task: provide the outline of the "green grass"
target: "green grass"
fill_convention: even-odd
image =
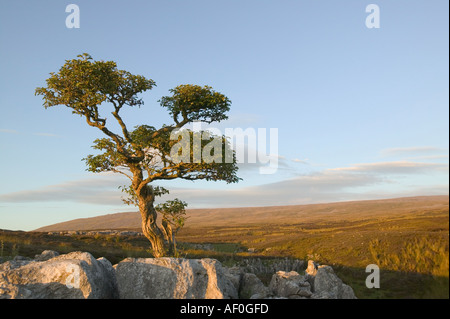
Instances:
[[[332,265],[340,277],[354,288],[356,295],[360,298],[449,298],[449,219],[448,207],[438,209],[430,208],[394,216],[389,212],[377,214],[376,218],[362,218],[351,220],[326,220],[312,224],[305,219],[305,223],[260,225],[250,225],[246,227],[220,227],[200,229],[184,229],[179,235],[179,240],[198,242],[204,241],[238,243],[246,247],[256,247],[259,256],[283,257],[287,256],[306,260],[312,259],[320,263]],[[364,270],[368,264],[377,264],[380,268],[381,289],[368,289],[365,285],[365,280],[368,275]],[[238,252],[237,256],[256,256],[245,252]],[[202,236],[198,237],[199,232]]]
[[[432,203],[422,207],[402,207],[401,211],[391,203],[389,208],[375,202],[379,207],[371,206],[372,215],[349,212],[343,218],[329,214],[330,218],[296,220],[292,223],[264,223],[240,224],[236,220],[236,226],[222,226],[198,225],[182,229],[178,235],[180,257],[193,258],[209,257],[218,259],[226,265],[231,266],[243,258],[269,258],[288,257],[306,260],[312,259],[319,263],[331,265],[341,279],[352,287],[359,298],[449,298],[449,211],[447,206],[433,206]],[[102,235],[90,236],[75,235],[69,236],[53,235],[37,232],[18,232],[0,231],[0,256],[10,258],[15,255],[32,257],[46,249],[50,249],[65,253],[76,250],[91,252],[96,258],[105,257],[114,264],[127,257],[150,257],[148,240],[143,237]],[[380,268],[381,289],[368,289],[365,285],[365,280],[368,275],[364,270],[368,264],[377,264]],[[256,248],[256,253],[248,252],[248,248]],[[361,205],[356,208],[363,211],[365,206]]]
[[[95,258],[104,257],[114,263],[116,263],[128,257],[150,257],[148,240],[143,237],[125,236],[95,235],[96,236],[78,235],[65,236],[59,235],[49,235],[45,233],[33,232],[13,232],[0,230],[0,250],[1,256],[6,260],[18,255],[33,258],[36,254],[40,254],[44,250],[54,250],[60,253],[67,253],[73,251],[89,251]]]

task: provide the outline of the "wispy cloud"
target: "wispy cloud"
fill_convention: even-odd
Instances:
[[[411,183],[403,184],[395,177],[402,175],[407,175],[414,178],[424,173],[448,173],[448,166],[434,163],[420,163],[401,161],[397,162],[367,163],[357,164],[350,167],[328,169],[298,176],[277,182],[248,187],[221,189],[213,188],[207,189],[170,187],[171,193],[163,198],[164,200],[177,197],[187,201],[191,207],[229,207],[283,205],[366,199],[420,195],[437,195],[448,194],[448,184],[442,181],[437,181],[435,185],[423,184],[411,185]],[[121,176],[108,174],[101,174],[100,176],[48,186],[37,189],[4,194],[0,194],[0,202],[26,203],[31,202],[72,202],[114,206],[122,205],[120,198],[123,194],[116,188],[127,183],[126,179]],[[395,184],[395,190],[390,189]]]
[[[444,159],[448,159],[449,157],[449,155],[448,154],[445,154],[441,155],[430,155],[418,156],[408,157],[404,159],[406,160],[433,160]]]
[[[0,132],[14,134],[18,134],[19,132],[17,130],[9,129],[0,129]]]
[[[388,191],[386,186],[393,182],[389,180],[372,174],[355,174],[348,172],[335,172],[325,171],[274,183],[239,189],[227,190],[217,190],[213,189],[200,191],[191,189],[173,189],[165,199],[178,197],[187,200],[191,208],[226,207],[262,206],[291,205],[342,201],[376,199],[410,196],[429,195],[448,195],[448,185],[406,187],[395,192]],[[374,186],[376,191],[369,189]]]
[[[307,165],[311,164],[307,161],[309,160],[307,159],[302,160],[297,158],[295,159],[293,159],[292,162],[299,163]]]
[[[0,194],[0,202],[18,203],[37,202],[59,202],[64,201],[106,205],[118,205],[122,203],[120,198],[121,194],[117,187],[125,184],[118,175],[114,176],[103,175],[96,178],[85,179],[65,182],[60,184],[46,186],[38,189],[26,190],[4,194]]]
[[[448,165],[439,163],[425,163],[421,162],[401,161],[395,161],[391,162],[367,163],[360,164],[356,164],[350,167],[336,168],[329,170],[336,171],[363,172],[365,173],[388,174],[394,175],[401,174],[417,174],[433,172],[439,172],[448,171]]]
[[[32,134],[38,136],[51,137],[61,137],[61,136],[56,134],[48,133],[38,132],[40,133],[34,133]]]
[[[438,153],[439,154],[444,152],[448,152],[449,151],[441,148],[430,146],[418,146],[416,147],[405,147],[391,148],[385,149],[381,151],[381,155],[385,157],[411,156],[418,156],[429,155]]]
[[[320,172],[290,179],[279,182],[237,189],[220,190],[214,189],[204,190],[200,191],[192,189],[179,189],[175,188],[171,190],[171,194],[163,198],[163,200],[176,197],[185,199],[190,205],[190,207],[229,207],[252,206],[264,206],[298,204],[337,201],[344,200],[350,198],[351,189],[376,184],[383,181],[379,178],[369,175],[343,173],[325,172]]]
[[[61,136],[56,134],[43,132],[38,132],[34,133],[27,133],[25,134],[29,134],[37,136],[52,137],[61,137]],[[0,129],[0,132],[12,134],[20,134],[22,133],[17,130],[13,129]]]

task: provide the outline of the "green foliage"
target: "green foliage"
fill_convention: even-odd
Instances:
[[[166,96],[161,98],[160,102],[161,106],[166,107],[176,123],[186,122],[201,121],[209,123],[214,122],[219,122],[228,118],[225,113],[230,110],[231,101],[224,95],[214,91],[210,86],[189,85],[180,85],[175,88],[170,90],[173,96]]]
[[[119,188],[122,192],[127,194],[129,196],[123,197],[121,198],[124,203],[124,204],[137,207],[139,204],[139,202],[134,190],[132,186],[130,185],[126,185],[122,186],[119,186]]]
[[[227,97],[208,86],[182,85],[170,90],[172,96],[161,97],[160,104],[167,109],[174,123],[169,125],[165,124],[159,129],[149,125],[138,125],[130,132],[119,113],[124,106],[140,106],[145,103],[137,95],[153,88],[156,84],[153,80],[118,69],[114,61],[94,61],[90,55],[86,53],[73,60],[67,60],[57,73],[50,73],[50,77],[46,80],[47,86],[37,88],[34,94],[43,96],[43,103],[45,108],[57,105],[64,105],[72,109],[73,113],[85,117],[87,124],[101,130],[107,137],[94,140],[93,148],[100,154],[90,155],[83,159],[86,163],[88,171],[96,173],[105,172],[114,172],[122,174],[130,179],[131,185],[120,188],[128,197],[122,199],[125,204],[139,206],[145,222],[150,224],[143,227],[144,234],[151,241],[155,257],[164,254],[162,234],[175,244],[172,227],[176,230],[184,224],[184,213],[185,203],[177,200],[157,208],[163,215],[163,231],[156,224],[156,217],[153,205],[155,197],[167,193],[165,189],[147,185],[156,180],[170,180],[179,178],[189,180],[225,181],[229,183],[238,182],[236,159],[225,136],[215,137],[206,133],[200,133],[200,144],[194,142],[192,138],[199,133],[187,132],[188,141],[182,141],[188,148],[188,160],[176,161],[172,150],[181,140],[171,135],[186,124],[200,120],[208,123],[217,122],[226,119],[231,102]],[[107,126],[106,117],[99,112],[104,109],[106,103],[112,104],[113,109],[111,113],[121,128],[121,133],[113,132]],[[201,151],[206,147],[206,161],[201,156]],[[195,157],[201,147],[199,161]],[[221,157],[222,161],[214,160]],[[211,145],[205,144],[207,140]]]
[[[159,204],[155,207],[156,211],[162,215],[163,220],[166,220],[171,226],[175,233],[179,229],[183,227],[187,218],[185,208],[187,207],[187,203],[176,198],[177,199],[167,201],[164,203]]]
[[[170,125],[165,124],[159,129],[149,125],[138,125],[130,132],[119,114],[123,106],[140,106],[145,103],[137,95],[156,86],[153,80],[118,69],[114,61],[94,61],[90,55],[85,53],[72,60],[67,60],[57,73],[52,73],[47,80],[47,87],[36,88],[36,95],[42,95],[45,108],[57,105],[64,105],[72,109],[72,112],[85,117],[88,124],[103,131],[107,137],[94,140],[93,148],[101,153],[94,155],[88,155],[85,159],[87,170],[95,173],[112,171],[126,175],[132,180],[137,178],[139,183],[133,186],[136,190],[155,180],[182,178],[190,180],[203,179],[216,181],[221,180],[231,183],[238,182],[236,160],[234,154],[224,136],[220,137],[208,136],[206,132],[201,133],[203,138],[201,142],[202,147],[213,141],[220,141],[220,146],[214,147],[222,154],[212,154],[224,160],[220,162],[193,161],[174,162],[171,156],[171,150],[179,140],[170,138],[172,132],[193,121],[201,120],[209,123],[226,119],[231,102],[227,97],[208,86],[182,85],[170,90],[173,95],[164,97],[159,101],[163,107],[167,108],[175,123]],[[106,117],[99,112],[104,106],[104,102],[112,104],[114,108],[112,114],[122,129],[121,134],[110,131],[106,126]],[[191,154],[196,152],[192,138],[189,142]],[[189,132],[188,136],[193,137],[195,133]]]
[[[86,163],[88,171],[96,173],[104,172],[109,171],[116,171],[125,168],[127,164],[127,157],[122,153],[118,151],[117,146],[112,139],[104,138],[96,139],[92,148],[99,150],[104,151],[103,153],[96,155],[89,155],[83,159]]]
[[[202,179],[210,181],[217,181],[221,180],[230,183],[235,183],[241,180],[237,175],[237,169],[235,153],[231,148],[229,141],[225,136],[217,136],[208,131],[202,131],[196,132],[186,129],[174,132],[170,144],[170,154],[165,154],[167,159],[169,157],[172,164],[176,169],[177,174],[181,174],[181,178],[189,180]]]
[[[35,94],[43,96],[44,106],[46,108],[57,105],[65,105],[71,108],[73,113],[84,116],[90,121],[105,124],[106,120],[99,117],[99,106],[104,102],[112,103],[117,109],[124,105],[135,106],[143,105],[143,101],[136,95],[150,89],[155,86],[155,82],[140,75],[134,75],[126,71],[118,70],[115,62],[111,61],[94,61],[89,54],[85,53],[81,55],[78,55],[78,59],[67,60],[57,73],[52,72],[47,80],[47,87],[41,87],[36,89]]]

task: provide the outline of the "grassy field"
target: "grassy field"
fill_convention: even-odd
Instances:
[[[340,277],[354,288],[358,297],[363,298],[449,298],[449,220],[448,207],[428,209],[422,208],[407,215],[390,216],[353,220],[324,220],[320,222],[271,225],[257,225],[198,229],[184,229],[178,239],[189,242],[207,242],[238,243],[248,248],[253,248],[257,252],[249,255],[272,256],[286,256],[302,259],[312,259],[320,263],[332,265]],[[368,264],[377,264],[381,270],[381,289],[367,289],[364,281],[368,275],[364,270]]]
[[[242,258],[264,258],[287,257],[303,259],[312,259],[322,264],[332,265],[340,278],[353,287],[358,298],[449,298],[449,219],[448,196],[436,196],[374,201],[367,201],[313,205],[213,210],[196,210],[191,213],[185,228],[180,231],[178,238],[181,256],[190,258],[203,257],[214,257],[230,265]],[[4,256],[22,255],[31,257],[45,249],[52,249],[63,253],[75,250],[89,251],[96,257],[104,256],[114,263],[126,257],[149,256],[148,243],[143,237],[101,235],[91,236],[76,235],[68,236],[50,235],[40,232],[0,232],[0,254]],[[381,288],[368,290],[365,285],[366,274],[365,269],[368,264],[376,264],[380,267]]]

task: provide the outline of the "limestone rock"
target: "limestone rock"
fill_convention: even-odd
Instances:
[[[305,276],[300,276],[297,272],[293,271],[289,272],[279,271],[275,274],[274,274],[269,285],[270,292],[279,297],[284,297],[288,298],[293,299],[301,297],[309,297],[312,295],[310,283],[307,280]]]
[[[333,296],[333,295],[326,291],[321,291],[323,292],[313,293],[310,298],[311,299],[336,299]]]
[[[311,298],[323,298],[328,296],[328,299],[357,299],[351,287],[343,283],[341,279],[335,274],[333,269],[329,266],[319,266],[316,274],[314,277],[314,285],[313,290],[315,296]]]
[[[33,261],[31,260],[13,260],[15,259],[7,261],[6,261],[0,264],[0,273],[4,272],[5,271],[21,267],[28,264]]]
[[[288,272],[291,271],[295,271],[299,272],[304,269],[304,262],[303,260],[287,258],[277,259],[246,258],[239,262],[238,266],[242,268],[245,273],[253,273],[257,275],[271,275],[279,271],[284,271]]]
[[[231,282],[237,291],[239,292],[243,276],[244,276],[244,272],[242,268],[240,267],[234,267],[226,268],[228,267],[223,267],[224,271],[225,271],[225,275]]]
[[[0,268],[0,299],[72,299],[95,298],[115,298],[118,296],[116,283],[111,263],[104,259],[98,261],[91,254],[84,252],[73,252],[68,254],[59,256],[43,261],[26,261],[19,264],[22,261],[13,262],[7,267]]]
[[[31,261],[32,259],[28,257],[21,256],[17,255],[19,256],[15,256],[13,259],[13,261],[20,262],[27,261]]]
[[[305,271],[305,276],[307,280],[310,284],[313,291],[315,275],[317,274],[318,264],[311,260],[310,261],[309,259],[307,268]]]
[[[238,297],[237,290],[231,281],[227,278],[226,273],[222,266],[217,260],[211,259],[153,258],[127,258],[114,266],[117,280],[120,298],[127,299],[214,299],[226,299]]]
[[[34,260],[37,261],[45,261],[53,258],[59,256],[59,253],[55,251],[51,250],[46,250],[41,253],[42,254],[35,255]]]
[[[313,260],[309,260],[308,263],[308,265],[306,271],[305,270],[306,274],[307,274],[311,276],[315,276],[317,273],[318,266]]]
[[[280,261],[274,260],[244,260],[244,265],[228,268],[222,267],[221,263],[213,259],[151,258],[128,258],[113,266],[106,258],[95,259],[91,254],[84,252],[77,252],[61,255],[54,251],[48,250],[36,255],[34,259],[18,256],[0,264],[0,299],[10,298],[31,299],[115,298],[188,299],[218,299],[240,298],[260,299],[264,298],[291,299],[352,299],[356,298],[352,288],[342,282],[330,266],[320,266],[310,259],[304,275],[300,275],[297,271],[281,270],[275,273],[270,271],[281,268],[290,269],[302,266],[302,261],[285,259]],[[273,274],[268,288],[259,279],[257,272],[264,275]]]
[[[249,273],[245,273],[242,278],[239,293],[239,297],[242,299],[261,299],[269,296],[269,290],[261,281],[255,274]]]

